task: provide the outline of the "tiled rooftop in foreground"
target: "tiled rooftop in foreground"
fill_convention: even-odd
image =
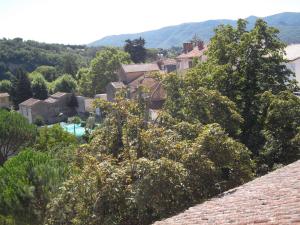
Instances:
[[[249,224],[281,225],[290,224],[300,224],[300,160],[296,162],[254,180],[248,183],[224,193],[221,195],[196,206],[190,208],[184,212],[170,218],[154,223],[154,225],[186,225],[217,224],[215,225],[230,224],[240,225]]]

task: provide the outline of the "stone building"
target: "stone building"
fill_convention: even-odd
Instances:
[[[126,85],[128,84],[139,77],[144,75],[148,73],[157,72],[161,71],[160,70],[159,65],[158,67],[157,63],[147,63],[143,64],[132,64],[128,65],[122,64],[120,69],[118,73],[118,77],[120,82],[122,82]]]
[[[286,57],[288,61],[287,66],[290,70],[295,73],[296,79],[300,84],[300,44],[294,44],[286,47],[285,52],[286,50]]]
[[[0,108],[5,108],[10,109],[12,106],[10,100],[10,95],[7,93],[0,93]]]
[[[71,93],[65,93],[59,92],[52,95],[48,98],[44,100],[42,100],[31,98],[19,104],[19,111],[22,115],[28,119],[30,123],[34,123],[38,118],[42,118],[46,124],[50,124],[62,121],[68,117],[76,114],[75,107],[71,106],[72,95]]]
[[[128,98],[133,99],[137,97],[137,93],[138,89],[142,86],[146,92],[143,97],[147,98],[149,101],[149,107],[155,109],[161,108],[166,98],[166,93],[160,81],[151,76],[151,73],[157,72],[162,73],[157,63],[152,63],[148,64],[142,64],[122,65],[119,71],[118,75],[119,81],[117,82],[113,82],[109,83],[106,87],[107,99],[109,101],[114,101],[117,92],[124,89]]]

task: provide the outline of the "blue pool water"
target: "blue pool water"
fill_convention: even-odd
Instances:
[[[60,125],[63,129],[70,133],[76,135],[74,136],[80,137],[84,135],[85,133],[85,128],[80,125],[81,124],[77,124],[61,122]]]

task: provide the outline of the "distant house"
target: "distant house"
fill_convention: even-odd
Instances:
[[[111,82],[106,86],[107,100],[108,101],[114,101],[116,96],[116,93],[121,90],[126,88],[126,84],[125,86],[123,82]]]
[[[7,93],[0,93],[0,108],[5,108],[10,109],[12,105],[11,104],[10,99],[10,95]]]
[[[76,111],[74,109],[70,104],[72,96],[72,93],[65,93],[59,92],[52,95],[48,98],[44,100],[42,100],[31,98],[19,104],[19,111],[22,115],[28,119],[30,123],[34,123],[39,116],[48,124],[55,123],[61,121],[65,119],[69,116],[74,115]]]
[[[199,59],[200,62],[203,62],[207,60],[207,56],[204,54],[207,49],[207,45],[206,47],[203,42],[199,42],[196,44],[189,42],[191,43],[184,43],[183,46],[183,53],[177,57],[176,56],[177,66],[177,71],[180,72],[184,71],[192,67],[193,60],[196,58]]]
[[[82,96],[76,96],[77,102],[78,104],[76,108],[76,111],[79,116],[88,116],[90,113],[95,111],[93,105],[94,98],[89,98]]]
[[[144,64],[132,64],[128,65],[122,64],[120,69],[118,73],[118,77],[120,82],[122,82],[127,85],[128,84],[139,77],[148,73],[155,72],[159,72],[160,70],[159,65],[158,67],[157,63],[146,63]]]
[[[175,71],[176,71],[177,67],[177,61],[175,59],[165,58],[167,59],[162,59],[158,61],[158,64],[160,68],[160,70],[165,72],[168,73]]]
[[[144,76],[142,76],[132,82],[128,84],[129,90],[129,97],[132,99],[137,98],[138,92],[139,87],[143,87],[145,89],[145,93],[148,93],[144,97],[148,98],[150,104],[149,107],[151,109],[160,109],[163,105],[164,102],[166,98],[166,92],[163,87],[160,81],[152,77]]]
[[[287,63],[287,67],[294,72],[296,76],[296,80],[300,83],[300,44],[294,44],[286,47],[285,52],[286,50],[286,56],[289,62]]]
[[[107,101],[114,101],[116,96],[117,92],[123,89],[126,90],[126,94],[128,98],[133,99],[137,98],[139,86],[143,86],[146,91],[143,95],[143,97],[148,98],[150,102],[149,107],[155,109],[161,108],[166,98],[166,94],[160,81],[150,76],[151,72],[157,72],[161,73],[162,72],[159,67],[157,63],[148,63],[146,64],[140,64],[122,65],[118,75],[119,79],[119,82],[113,82],[109,83],[106,87],[107,93]]]

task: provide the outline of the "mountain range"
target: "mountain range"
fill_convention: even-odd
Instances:
[[[207,43],[212,36],[216,27],[222,24],[227,24],[235,26],[237,21],[233,20],[222,19],[220,20],[211,20],[200,22],[186,23],[178,25],[165,27],[155,30],[131,34],[111,35],[90,43],[89,46],[111,46],[120,47],[124,46],[124,41],[127,39],[133,39],[141,37],[146,40],[146,47],[151,48],[169,48],[173,46],[181,46],[183,42],[190,40],[195,34]],[[280,32],[280,37],[286,44],[296,43],[300,43],[300,13],[296,12],[286,12],[269,16],[263,18],[269,25],[278,28]],[[254,27],[255,21],[259,18],[255,16],[251,16],[245,19],[248,21],[248,28]]]

